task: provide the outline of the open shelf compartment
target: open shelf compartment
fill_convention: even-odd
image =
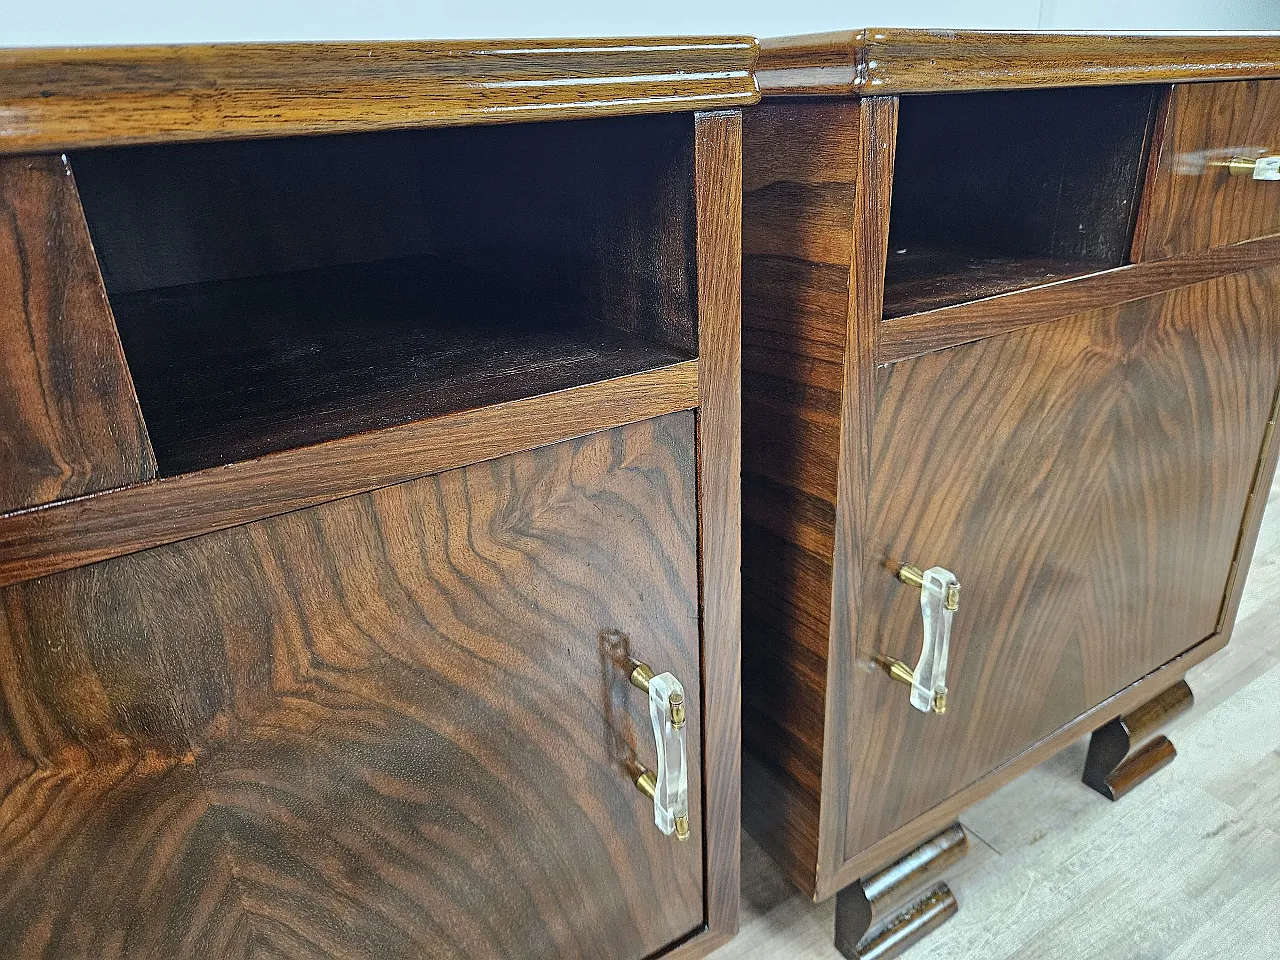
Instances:
[[[184,473],[375,429],[579,386],[680,363],[697,356],[691,117],[676,115],[258,141],[118,148],[78,154],[71,159],[92,237],[161,475]]]
[[[903,96],[900,102],[884,295],[884,318],[890,319],[1119,266],[1128,262],[1145,156],[1157,99],[1156,87],[1124,86]]]

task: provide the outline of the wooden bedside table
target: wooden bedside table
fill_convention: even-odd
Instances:
[[[1078,737],[1094,732],[1085,782],[1114,799],[1174,757],[1158,726],[1192,701],[1183,674],[1227,643],[1272,473],[1280,339],[1280,79],[1280,36],[1115,36],[873,30],[764,41],[757,74],[766,101],[746,115],[744,139],[744,815],[747,827],[801,888],[820,899],[838,892],[836,944],[847,957],[891,957],[955,911],[955,899],[936,877],[966,849],[958,812]]]
[[[457,957],[699,957],[732,935],[738,922],[739,732],[740,107],[755,101],[754,40],[712,39],[283,45],[0,51],[0,664],[0,939],[5,957]]]

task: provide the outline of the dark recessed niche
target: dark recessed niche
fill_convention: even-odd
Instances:
[[[1128,260],[1145,157],[1158,91],[1149,85],[903,96],[900,100],[884,302],[884,317],[893,318],[1122,265]]]
[[[669,365],[696,356],[692,118],[676,114],[602,120],[95,150],[71,158],[91,234],[162,475],[187,472],[382,427],[530,396]]]

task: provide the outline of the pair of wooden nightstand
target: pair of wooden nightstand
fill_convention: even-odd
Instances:
[[[1189,701],[1182,674],[1226,642],[1276,456],[1270,440],[1280,371],[1280,185],[1268,180],[1280,133],[1280,62],[1274,37],[1093,37],[870,31],[764,43],[741,39],[20,50],[0,53],[0,803],[0,945],[13,957],[694,957],[737,929],[740,783],[743,820],[800,886],[820,898],[840,891],[837,942],[848,955],[888,956],[955,910],[950,893],[927,882],[964,849],[957,811],[1070,740],[1096,730],[1088,779],[1116,795],[1173,756],[1158,721]]]

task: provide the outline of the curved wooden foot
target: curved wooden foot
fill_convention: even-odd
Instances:
[[[1167,737],[1155,734],[1159,728],[1190,708],[1194,702],[1192,691],[1184,679],[1127,715],[1117,718],[1093,733],[1082,778],[1085,784],[1112,800],[1117,800],[1134,787],[1171,762],[1176,756],[1176,750]]]
[[[887,960],[898,955],[954,915],[958,909],[957,901],[946,884],[934,882],[942,872],[968,854],[968,841],[962,825],[954,823],[888,867],[837,893],[835,931],[835,947],[843,956],[852,960]]]

